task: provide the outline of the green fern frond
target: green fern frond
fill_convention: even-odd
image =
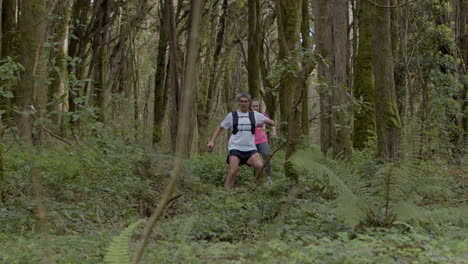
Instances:
[[[309,177],[313,184],[318,184],[325,191],[332,191],[336,193],[337,197],[335,201],[337,217],[345,223],[353,227],[366,218],[367,212],[373,210],[365,197],[364,185],[351,167],[339,165],[337,162],[326,157],[322,153],[318,148],[311,148],[307,150],[301,150],[292,155],[288,161],[289,165],[293,167],[297,171],[301,170],[304,177]]]
[[[130,264],[130,259],[129,252],[128,248],[132,231],[140,224],[145,220],[140,220],[134,223],[133,223],[124,229],[121,234],[113,238],[111,243],[104,258],[104,262],[108,264]]]

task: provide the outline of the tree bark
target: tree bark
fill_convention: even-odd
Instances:
[[[280,4],[277,8],[277,18],[279,41],[279,47],[278,60],[286,66],[286,67],[294,69],[285,72],[279,87],[279,94],[281,121],[280,130],[282,135],[288,135],[288,132],[291,131],[291,127],[298,125],[298,132],[300,132],[300,123],[291,124],[293,111],[300,111],[303,109],[292,109],[297,106],[292,103],[299,98],[294,98],[295,90],[299,77],[294,75],[300,73],[299,64],[300,66],[298,53],[300,49],[300,31],[302,15],[301,16],[302,0],[277,0],[277,5]],[[300,116],[299,119],[293,122],[300,122]],[[291,154],[295,151],[291,150]],[[300,138],[296,137],[293,140]]]
[[[349,16],[348,11],[348,2],[340,0],[335,0],[334,7],[333,22],[333,32],[334,66],[333,64],[334,71],[332,83],[333,94],[332,95],[333,104],[332,113],[332,141],[333,155],[335,156],[342,155],[346,157],[350,156],[352,151],[351,148],[351,107],[347,89],[348,80],[347,65],[348,58],[347,54],[348,46],[348,20]]]
[[[401,127],[401,123],[396,100],[394,74],[393,57],[391,37],[390,13],[390,9],[373,6],[375,14],[373,17],[372,28],[373,53],[374,67],[376,117],[376,121],[378,144],[378,153],[379,157],[385,160],[392,160],[398,156],[398,150],[399,138]],[[377,3],[381,5],[390,6],[390,0],[378,0]]]
[[[204,120],[203,124],[206,126],[212,113],[215,102],[213,102],[215,91],[217,88],[217,73],[219,70],[218,66],[222,50],[224,43],[226,27],[228,16],[228,1],[224,0],[222,6],[223,12],[220,18],[219,23],[219,28],[215,43],[216,47],[213,56],[213,65],[210,72],[208,92],[207,99],[206,108],[204,116]]]
[[[47,100],[47,87],[44,81],[46,77],[46,64],[43,57],[41,56],[43,52],[42,47],[47,29],[47,17],[46,2],[42,0],[31,0],[22,2],[21,11],[21,17],[19,25],[19,31],[18,50],[19,62],[23,65],[24,69],[20,75],[21,82],[18,83],[14,100],[16,106],[22,111],[26,109],[30,110],[32,105],[37,112],[35,116],[39,118],[44,117]],[[22,136],[28,136],[29,131],[24,127],[32,127],[32,118],[23,118],[22,114],[18,113],[15,116],[15,120],[18,127],[19,134]],[[36,135],[40,137],[40,129]],[[25,124],[26,121],[30,124]]]
[[[249,22],[248,31],[248,62],[247,67],[249,92],[252,98],[259,99],[260,97],[261,84],[260,81],[260,59],[259,55],[260,49],[260,42],[259,38],[261,29],[260,5],[259,0],[248,0],[248,24]]]
[[[375,134],[375,115],[374,92],[373,60],[372,53],[372,42],[371,27],[372,23],[371,12],[372,5],[366,0],[364,1],[360,1],[358,18],[359,20],[359,32],[358,53],[356,59],[356,64],[354,68],[354,90],[353,88],[354,97],[358,100],[362,99],[362,103],[360,111],[355,111],[354,116],[355,120],[354,123],[353,144],[356,149],[363,149],[366,145],[366,143],[371,136]]]
[[[303,60],[303,65],[313,63],[309,55],[312,51],[312,42],[310,34],[310,20],[309,5],[309,1],[303,0],[302,3],[302,19],[301,28],[302,44],[303,52],[305,53],[304,58],[309,59],[306,61]],[[308,78],[310,74],[315,67],[315,64],[306,71],[304,73],[302,88],[303,92],[302,97],[302,118],[301,116],[302,132],[303,136],[308,139],[310,131],[309,108],[309,91]]]
[[[95,79],[94,92],[97,100],[95,103],[99,110],[98,115],[98,120],[104,124],[108,122],[110,117],[110,100],[111,92],[107,84],[108,45],[109,33],[107,29],[107,25],[109,21],[109,0],[102,0],[96,3],[98,17],[97,21],[97,30],[93,44],[94,60],[94,81]]]
[[[1,21],[2,19],[1,29],[2,33],[1,46],[1,56],[2,58],[13,55],[13,42],[17,25],[15,17],[17,5],[16,4],[16,0],[2,0]]]
[[[459,146],[466,146],[468,139],[468,118],[467,114],[468,100],[466,100],[468,91],[468,83],[466,80],[466,76],[468,76],[468,8],[468,4],[466,0],[455,0],[455,12],[456,16],[455,27],[456,42],[460,52],[460,56],[461,60],[459,66],[459,70],[460,81],[463,85],[459,92],[458,99],[461,105],[460,112],[457,119],[457,125],[459,129],[460,133],[458,140]],[[462,78],[465,78],[465,81],[463,82]]]
[[[317,51],[321,58],[318,64],[318,89],[320,100],[320,143],[322,152],[326,153],[332,145],[332,106],[331,97],[332,85],[331,81],[333,76],[332,71],[333,60],[332,39],[332,11],[328,0],[315,0],[315,6],[317,7],[314,12],[316,24],[316,39]]]
[[[72,8],[71,21],[73,28],[71,34],[77,38],[70,38],[68,54],[72,59],[78,59],[77,64],[69,64],[68,68],[68,72],[72,75],[74,80],[79,82],[84,78],[86,69],[85,63],[88,57],[86,51],[89,45],[91,39],[88,32],[90,27],[89,22],[90,1],[86,0],[76,0]],[[68,94],[68,112],[76,112],[79,108],[84,106],[82,100],[78,100],[76,99],[85,95],[85,84],[82,83],[74,87],[70,87]],[[71,123],[78,127],[78,121]]]
[[[65,103],[67,98],[63,98],[68,80],[67,57],[68,52],[69,24],[71,5],[71,0],[66,0],[59,3],[56,8],[55,14],[57,17],[54,28],[57,46],[52,48],[55,50],[51,53],[55,62],[53,65],[53,70],[51,74],[52,82],[49,86],[48,97],[49,102],[48,109],[49,112],[55,112],[52,116],[52,123],[57,127],[61,126],[62,113],[66,111],[66,105]]]
[[[162,127],[162,123],[164,119],[164,115],[166,110],[167,100],[167,94],[165,82],[166,68],[166,59],[168,40],[168,0],[161,0],[161,5],[162,9],[160,21],[160,36],[158,45],[158,49],[156,65],[154,96],[154,112],[153,139],[153,144],[159,143],[161,141]]]
[[[173,2],[172,0],[168,0],[168,24],[169,28],[168,30],[169,36],[168,40],[169,44],[169,51],[170,55],[169,62],[169,75],[171,83],[172,100],[171,101],[172,103],[170,111],[171,141],[171,147],[173,152],[177,151],[176,150],[177,142],[176,134],[177,136],[180,105],[179,77],[178,76],[178,58],[177,29],[175,23],[175,15]]]

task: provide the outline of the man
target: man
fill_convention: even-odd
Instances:
[[[255,111],[250,111],[251,96],[246,93],[242,93],[237,96],[239,105],[239,109],[228,114],[214,133],[211,139],[207,145],[207,149],[213,149],[217,138],[224,129],[232,130],[232,134],[229,139],[228,148],[229,153],[228,157],[229,169],[229,173],[224,185],[227,187],[233,187],[238,170],[241,165],[247,164],[255,168],[257,180],[260,179],[263,166],[263,162],[257,150],[255,143],[255,129],[257,124],[266,124],[274,128],[276,122]]]

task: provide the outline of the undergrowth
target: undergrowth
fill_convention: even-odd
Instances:
[[[416,204],[439,216],[432,222],[395,221],[390,227],[380,227],[371,223],[361,223],[353,228],[336,211],[336,194],[332,188],[325,190],[323,185],[318,185],[310,178],[302,177],[299,195],[292,202],[287,199],[288,192],[293,185],[283,174],[283,158],[281,152],[273,160],[273,184],[255,185],[252,168],[243,166],[236,181],[237,187],[233,189],[222,188],[227,169],[225,158],[208,154],[187,161],[179,187],[163,218],[156,227],[142,263],[465,263],[467,241],[464,235],[466,226],[441,210],[459,206],[463,203],[464,192],[459,177],[464,168],[455,168],[427,162],[418,165],[426,169],[425,179],[439,187],[428,188],[418,194]],[[69,146],[59,144],[38,146],[35,153],[41,174],[49,216],[49,225],[55,262],[60,263],[103,263],[106,255],[106,263],[125,263],[116,261],[131,259],[142,232],[141,224],[132,231],[138,221],[148,217],[157,203],[172,169],[172,157],[116,140],[111,142],[89,142],[85,145]],[[42,257],[41,244],[29,174],[30,169],[20,144],[13,144],[6,155],[7,199],[0,207],[0,263],[40,263]],[[380,169],[380,165],[374,162],[372,156],[363,152],[355,155],[354,164],[348,166],[361,178],[371,177]],[[284,203],[292,203],[287,211],[281,211]]]

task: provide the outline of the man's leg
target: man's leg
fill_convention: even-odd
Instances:
[[[236,176],[239,168],[240,160],[237,156],[229,156],[229,172],[224,185],[226,187],[233,187],[234,185]]]
[[[248,164],[254,168],[256,172],[256,180],[259,181],[263,176],[262,170],[263,168],[263,162],[258,152],[251,156],[247,162],[247,164]]]

